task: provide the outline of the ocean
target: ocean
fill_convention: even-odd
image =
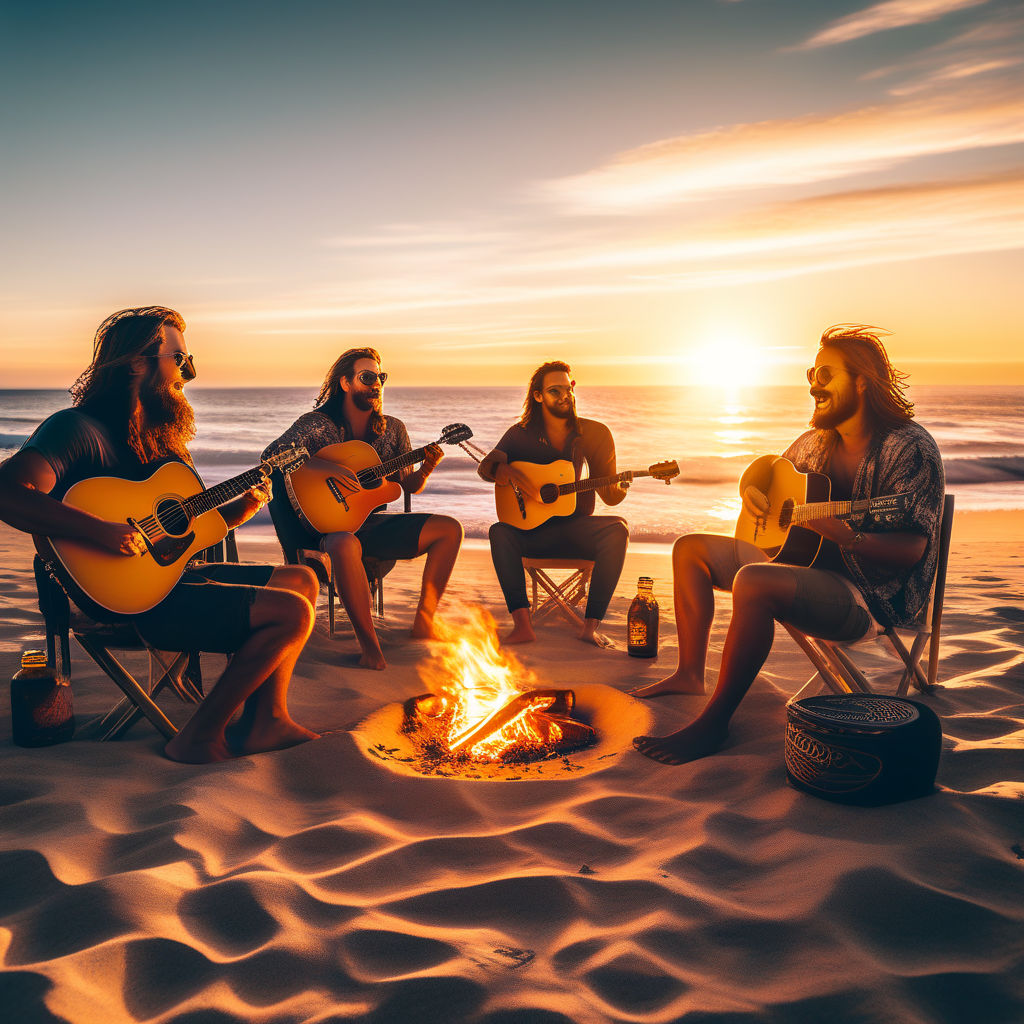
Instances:
[[[629,520],[632,541],[665,544],[694,529],[731,533],[739,505],[737,482],[743,469],[756,456],[783,451],[806,426],[812,408],[806,387],[771,387],[732,392],[681,386],[619,387],[579,387],[577,395],[578,413],[607,423],[615,439],[619,469],[642,469],[654,462],[677,459],[681,473],[670,485],[647,478],[634,481],[627,499],[614,510]],[[948,489],[957,495],[957,510],[1024,509],[1024,387],[922,386],[910,389],[918,421],[934,435],[943,455]],[[314,388],[193,389],[187,393],[196,411],[198,434],[191,450],[206,485],[212,485],[255,465],[263,448],[312,405]],[[432,388],[387,387],[384,411],[404,420],[415,447],[436,440],[443,426],[454,421],[469,424],[480,447],[488,450],[520,413],[524,391],[519,387]],[[468,537],[485,538],[493,517],[493,488],[478,478],[474,461],[455,446],[430,478],[425,491],[413,498],[414,510],[449,514],[462,521]],[[68,393],[58,390],[0,390],[0,459],[16,451],[43,417],[69,404]],[[243,529],[273,536],[269,517],[264,511]]]

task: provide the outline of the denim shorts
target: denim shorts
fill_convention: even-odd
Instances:
[[[781,621],[809,635],[828,640],[846,642],[861,639],[880,630],[878,623],[872,617],[863,595],[852,580],[835,571],[770,563],[770,571],[787,574],[792,583],[793,601]],[[753,544],[724,536],[701,535],[708,548],[708,565],[714,588],[730,592],[736,574],[743,565],[768,562],[767,556]]]

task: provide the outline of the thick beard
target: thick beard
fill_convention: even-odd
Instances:
[[[196,433],[194,411],[182,392],[174,387],[143,388],[139,395],[142,414],[137,449],[141,449],[140,453],[147,457],[146,461],[171,455],[190,461],[188,446]]]
[[[850,394],[837,402],[835,398],[828,409],[819,412],[816,407],[810,422],[811,428],[826,430],[835,428],[841,423],[851,418],[857,411],[859,402],[857,394]]]
[[[364,393],[352,391],[352,401],[356,408],[364,412],[381,411],[382,402],[380,397],[373,397]]]
[[[559,406],[548,406],[549,412],[556,418],[567,420],[573,420],[576,416],[576,411],[574,403],[570,403],[566,409]]]

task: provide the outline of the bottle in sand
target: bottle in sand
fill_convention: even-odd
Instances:
[[[653,579],[648,577],[639,577],[638,582],[638,591],[629,609],[627,620],[627,650],[629,655],[636,657],[656,657],[658,648],[659,614],[658,604],[653,594]]]
[[[20,746],[31,747],[45,746],[66,741],[73,735],[75,724],[70,683],[66,679],[58,678],[48,666],[45,651],[29,650],[22,655],[21,669],[12,677],[11,685],[12,729],[14,743]]]

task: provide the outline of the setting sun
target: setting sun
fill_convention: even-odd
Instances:
[[[706,338],[687,354],[680,357],[683,384],[719,388],[728,391],[765,384],[768,365],[766,353],[747,337],[737,333],[722,332]]]

